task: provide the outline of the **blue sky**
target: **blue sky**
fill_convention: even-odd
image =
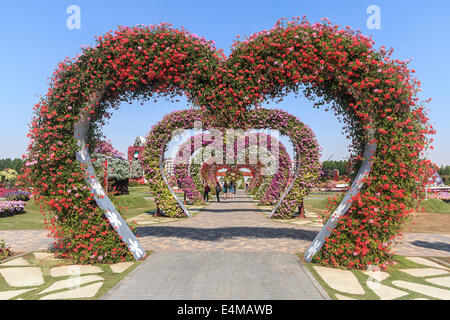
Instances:
[[[429,158],[439,165],[445,164],[450,165],[450,149],[448,145],[450,112],[448,106],[450,99],[450,65],[448,61],[450,49],[450,23],[448,17],[450,10],[450,1],[369,1],[357,0],[335,1],[252,1],[193,1],[140,1],[136,0],[120,1],[84,1],[80,0],[62,1],[19,1],[3,1],[0,12],[0,33],[1,37],[0,66],[0,158],[19,157],[26,151],[28,126],[32,115],[32,107],[47,90],[48,80],[58,62],[67,57],[73,57],[81,51],[80,46],[94,44],[94,37],[116,29],[118,25],[155,24],[166,21],[177,27],[183,26],[192,32],[213,41],[229,55],[231,44],[237,35],[244,37],[271,27],[280,18],[306,15],[311,22],[319,21],[323,17],[328,17],[333,23],[361,30],[363,34],[372,35],[377,47],[383,45],[394,48],[394,57],[403,60],[412,58],[410,65],[422,83],[421,99],[433,98],[428,105],[430,118],[437,131],[433,150],[429,152]],[[166,113],[187,107],[183,98],[180,103],[170,103],[163,100],[153,103],[123,105],[104,128],[104,133],[117,149],[124,153],[136,136],[146,135],[150,127],[162,118]],[[335,160],[345,159],[348,155],[347,148],[349,142],[341,133],[342,126],[332,113],[314,109],[309,101],[288,96],[281,104],[270,103],[270,107],[281,108],[296,115],[313,129],[322,148],[322,161],[331,157]],[[66,26],[67,15],[66,10],[69,5],[78,5],[81,10],[81,29],[69,30]],[[365,12],[369,5],[378,5],[381,10],[381,29],[368,30],[366,22],[369,15]]]

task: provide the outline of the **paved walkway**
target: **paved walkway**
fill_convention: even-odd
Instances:
[[[0,230],[0,239],[4,240],[7,246],[9,246],[14,253],[22,253],[30,251],[43,251],[47,250],[49,245],[52,243],[52,239],[47,236],[48,232],[45,230]]]
[[[111,300],[134,300],[155,299],[169,300],[173,299],[186,300],[221,300],[238,299],[261,300],[316,300],[331,299],[312,276],[294,255],[285,253],[269,252],[236,252],[220,250],[221,251],[162,251],[154,253],[143,263],[122,280],[119,284],[108,292],[102,299]]]
[[[273,221],[265,218],[263,213],[258,209],[253,200],[242,192],[233,199],[228,199],[219,203],[214,202],[192,218],[168,224],[157,224],[138,228],[139,240],[145,249],[157,251],[166,250],[174,251],[183,250],[222,250],[258,252],[276,252],[295,253],[305,250],[318,232],[320,227],[301,226]]]
[[[306,249],[321,227],[306,226],[267,219],[257,207],[252,199],[240,191],[236,198],[212,203],[193,218],[139,227],[139,240],[145,249],[155,251],[152,255],[107,294],[104,299],[296,299],[327,299],[329,298],[294,254]],[[397,248],[397,254],[413,256],[450,256],[450,235],[430,234],[411,234],[405,233],[402,244]],[[15,252],[23,252],[33,250],[45,250],[51,242],[44,230],[19,230],[17,231],[0,231],[0,235]]]

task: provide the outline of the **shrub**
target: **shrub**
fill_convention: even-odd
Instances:
[[[2,260],[12,255],[12,252],[9,247],[7,247],[4,240],[0,239],[0,260]]]

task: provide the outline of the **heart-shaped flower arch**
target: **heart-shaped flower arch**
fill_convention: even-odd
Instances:
[[[364,177],[362,190],[353,196],[351,205],[346,215],[342,217],[316,258],[321,263],[349,267],[366,268],[370,264],[382,265],[393,258],[388,243],[395,238],[401,226],[424,193],[424,187],[435,166],[422,157],[429,143],[428,136],[433,130],[417,97],[418,85],[403,62],[391,60],[384,50],[374,51],[372,40],[354,32],[349,28],[342,29],[327,22],[311,24],[307,21],[292,20],[286,24],[279,22],[270,30],[255,34],[243,42],[236,42],[228,59],[210,43],[167,25],[126,27],[98,38],[96,46],[84,49],[80,56],[60,63],[53,76],[48,94],[35,106],[36,114],[31,123],[28,160],[25,174],[34,184],[34,196],[54,213],[48,227],[56,239],[61,255],[82,263],[102,258],[107,262],[139,256],[141,250],[132,239],[124,245],[94,200],[99,195],[90,183],[91,175],[83,162],[76,161],[74,154],[82,161],[87,158],[88,152],[105,118],[109,116],[108,107],[116,107],[120,102],[139,98],[148,99],[154,96],[173,96],[184,93],[193,104],[208,112],[211,119],[225,127],[233,126],[235,118],[246,117],[248,109],[266,100],[302,90],[307,97],[317,97],[318,103],[329,102],[345,123],[348,136],[352,138],[352,161],[355,171],[361,163],[366,145],[376,145],[377,154],[367,154],[373,163],[370,174]],[[77,134],[86,133],[85,140],[73,134],[77,123]],[[319,248],[321,243],[315,242],[313,248]]]
[[[227,148],[229,149],[227,159],[220,159],[219,164],[226,163],[233,164],[232,168],[239,164],[250,163],[250,147],[255,154],[252,165],[257,163],[256,156],[262,151],[259,161],[265,157],[265,155],[273,152],[272,156],[276,158],[273,165],[273,169],[272,180],[266,197],[270,204],[273,196],[279,199],[279,189],[287,184],[291,165],[291,160],[283,144],[273,136],[263,133],[250,132],[237,134],[234,130],[228,133],[228,143],[223,143],[222,155],[227,154]],[[189,200],[195,202],[203,203],[202,192],[203,186],[202,182],[198,187],[194,182],[194,177],[190,174],[190,170],[193,170],[195,166],[201,166],[202,162],[206,160],[206,150],[210,144],[214,143],[214,136],[205,133],[201,133],[191,137],[178,148],[177,156],[174,161],[174,173],[179,183],[179,187],[183,190]],[[231,145],[233,145],[234,152],[231,158]],[[242,159],[238,159],[238,154],[242,154]],[[186,159],[186,155],[190,155],[190,159]],[[216,156],[212,159],[217,163]],[[227,137],[226,133],[222,136]]]

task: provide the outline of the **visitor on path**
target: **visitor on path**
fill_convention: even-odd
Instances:
[[[205,183],[204,188],[204,201],[207,202],[209,201],[209,193],[211,190],[211,189],[208,183]]]
[[[215,189],[216,193],[217,201],[220,202],[220,200],[219,196],[222,189],[222,188],[219,182],[217,180],[216,183]]]
[[[223,192],[224,196],[223,194],[223,199],[226,199],[227,197],[228,189],[228,185],[226,181],[225,181],[223,185]]]
[[[236,195],[236,188],[237,190],[236,182],[234,182],[233,185],[233,197],[237,196]]]
[[[231,199],[232,198],[234,197],[234,183],[235,182],[231,181],[229,183],[229,188],[228,192]]]

